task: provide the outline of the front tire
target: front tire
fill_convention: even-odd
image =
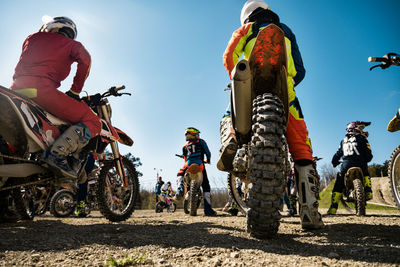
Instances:
[[[99,209],[102,215],[110,221],[115,222],[123,221],[129,218],[133,212],[139,195],[139,180],[134,166],[130,160],[122,156],[123,169],[128,183],[128,187],[125,187],[122,177],[121,178],[116,169],[114,160],[105,161],[98,178],[97,183],[96,193]]]
[[[390,186],[392,193],[394,199],[396,203],[399,210],[400,210],[400,146],[398,146],[392,153],[392,154],[389,161],[388,174]]]
[[[247,213],[247,230],[251,236],[262,239],[274,237],[278,230],[281,216],[279,211],[280,207],[280,199],[283,194],[283,183],[285,176],[285,154],[283,150],[284,144],[283,136],[285,132],[285,119],[284,108],[279,98],[270,94],[266,93],[256,97],[253,102],[253,116],[252,137],[250,145],[250,184],[249,199],[248,203],[249,209]]]

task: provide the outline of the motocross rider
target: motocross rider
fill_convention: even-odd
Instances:
[[[303,80],[305,73],[301,55],[297,44],[295,36],[288,26],[280,22],[279,16],[271,10],[269,6],[262,0],[248,0],[244,5],[241,12],[241,27],[234,32],[230,40],[223,56],[223,62],[228,72],[230,79],[232,71],[242,54],[244,53],[244,58],[248,59],[255,42],[258,32],[270,24],[273,23],[282,29],[285,34],[286,49],[288,58],[288,77],[287,77],[289,101],[289,119],[286,131],[286,138],[295,163],[295,167],[297,180],[297,185],[304,185],[304,190],[299,190],[300,198],[300,216],[303,228],[308,229],[315,229],[324,226],[321,217],[318,211],[319,177],[316,170],[313,158],[311,143],[308,137],[308,132],[299,102],[294,89]],[[229,113],[222,119],[220,128],[221,142],[220,156],[217,165],[218,169],[224,171],[231,171],[233,167],[232,162],[237,149],[237,144],[230,114]]]
[[[183,147],[183,155],[185,160],[185,164],[180,170],[177,175],[177,182],[178,186],[176,194],[174,198],[176,201],[183,197],[184,191],[184,183],[183,178],[186,171],[189,166],[193,163],[200,165],[203,170],[202,172],[203,176],[203,181],[202,186],[204,198],[204,212],[205,216],[215,216],[216,212],[212,209],[211,200],[210,184],[208,179],[206,170],[203,163],[210,163],[211,153],[205,141],[199,137],[200,131],[194,127],[190,127],[185,130],[186,143]],[[203,161],[205,155],[206,157],[206,161]]]
[[[352,167],[361,167],[364,177],[364,187],[366,195],[366,200],[372,199],[372,194],[371,181],[368,170],[368,164],[372,159],[373,156],[370,145],[367,139],[369,133],[362,130],[372,122],[354,121],[347,125],[345,138],[341,142],[339,148],[332,158],[332,163],[333,167],[339,166],[341,157],[343,161],[332,191],[331,201],[331,205],[326,214],[335,215],[338,208],[338,204],[341,198],[344,187],[344,177],[348,169]]]
[[[164,198],[166,203],[169,205],[171,204],[171,203],[170,199],[169,199],[174,192],[173,191],[172,186],[170,181],[169,180],[166,184],[165,182],[161,188],[161,194]]]
[[[46,110],[61,119],[73,125],[63,132],[47,150],[44,155],[44,161],[60,175],[76,179],[79,164],[69,164],[66,159],[70,154],[77,158],[80,151],[91,139],[100,133],[101,127],[100,119],[96,115],[85,103],[80,101],[79,94],[89,73],[91,62],[90,55],[81,43],[76,41],[77,31],[75,23],[67,17],[44,18],[42,26],[39,31],[28,36],[24,42],[21,56],[15,70],[11,89],[27,96]],[[57,90],[61,83],[69,74],[73,62],[77,62],[77,70],[70,90],[64,94]]]
[[[164,184],[164,181],[163,181],[161,176],[158,176],[156,185],[155,186],[155,202],[157,203],[159,200],[159,196],[161,193],[161,188]]]

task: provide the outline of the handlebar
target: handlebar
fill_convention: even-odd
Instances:
[[[97,94],[84,97],[82,97],[82,100],[88,104],[90,106],[94,105],[98,105],[102,100],[102,99],[110,96],[114,96],[131,95],[131,93],[120,93],[118,92],[126,88],[125,87],[123,84],[122,86],[118,87],[112,86],[114,87],[109,88],[107,91],[102,94],[99,93]]]
[[[175,154],[175,156],[176,156],[183,159],[184,157],[184,156],[179,154]],[[212,164],[206,160],[202,162],[205,164]]]
[[[113,96],[132,95],[129,93],[121,93],[117,92],[120,91],[126,88],[125,87],[123,84],[122,86],[118,87],[116,87],[114,86],[109,89],[104,93],[103,92],[102,97]]]
[[[371,70],[375,68],[380,67],[383,69],[389,68],[392,65],[400,66],[400,55],[395,53],[389,53],[381,57],[369,57],[368,60],[370,62],[382,62],[382,64],[379,64],[372,67],[369,69]]]

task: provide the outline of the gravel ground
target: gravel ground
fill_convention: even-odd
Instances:
[[[367,210],[368,216],[358,217],[344,213],[331,217],[324,216],[325,228],[312,232],[302,231],[298,217],[282,217],[278,235],[272,240],[259,240],[251,238],[244,230],[246,221],[244,216],[233,217],[220,211],[216,217],[203,217],[201,211],[198,217],[190,217],[179,210],[175,213],[165,213],[157,214],[151,210],[138,210],[124,223],[110,223],[95,211],[90,218],[74,218],[58,219],[46,214],[36,218],[31,222],[5,223],[0,225],[0,266],[105,266],[107,260],[111,257],[120,262],[127,256],[132,264],[155,266],[400,266],[400,212],[386,213]]]

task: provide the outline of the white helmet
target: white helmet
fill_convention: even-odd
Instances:
[[[77,31],[75,23],[69,18],[67,17],[54,17],[54,18],[47,16],[43,16],[42,20],[43,24],[40,30],[42,32],[58,32],[63,34],[72,39],[75,39],[77,35]]]
[[[253,11],[260,7],[264,9],[270,9],[270,7],[262,0],[248,0],[244,5],[241,11],[240,22],[241,20],[241,25],[243,25],[245,24],[245,20],[250,16]]]

